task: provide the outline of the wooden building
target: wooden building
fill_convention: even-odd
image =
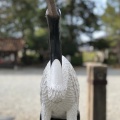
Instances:
[[[18,39],[10,38],[4,39],[0,38],[0,67],[12,67],[16,66],[18,61],[17,62],[18,58],[18,52],[24,48],[25,43],[23,39]]]

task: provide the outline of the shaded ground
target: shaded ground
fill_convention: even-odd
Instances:
[[[15,119],[16,120],[39,120],[40,106],[40,95],[39,97],[40,89],[40,82],[43,69],[35,68],[19,68],[18,70],[2,69],[0,69],[0,120],[7,116],[8,117],[14,117]],[[120,70],[108,69],[108,73],[107,100],[107,120],[119,120],[120,110]],[[81,120],[87,120],[87,83],[86,78],[87,80],[85,69],[81,68],[76,68],[76,71],[77,73],[80,86],[80,104],[81,116]]]

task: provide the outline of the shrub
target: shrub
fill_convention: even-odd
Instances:
[[[82,59],[82,55],[80,56],[75,56],[71,57],[71,64],[74,66],[82,66],[83,60]]]
[[[93,62],[95,60],[95,56],[96,56],[95,52],[83,52],[83,62]]]
[[[110,55],[108,61],[109,66],[110,65],[114,65],[118,63],[118,61],[117,56],[113,55]]]
[[[37,57],[33,55],[26,55],[24,56],[23,56],[21,60],[23,64],[27,65],[31,65],[37,63],[38,61],[38,57]]]

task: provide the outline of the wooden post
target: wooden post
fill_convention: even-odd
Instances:
[[[87,65],[88,77],[88,120],[106,120],[106,86],[107,82],[106,78],[107,74],[107,66],[102,64],[95,64],[91,63],[93,64],[89,64]]]

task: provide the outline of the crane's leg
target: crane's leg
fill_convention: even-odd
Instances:
[[[80,120],[80,112],[78,110],[77,119],[78,120]]]
[[[45,105],[42,105],[41,117],[39,118],[42,120],[50,120],[51,118],[51,112],[47,107],[46,109]]]
[[[78,107],[77,104],[74,104],[70,110],[68,111],[67,112],[67,120],[77,120]]]

